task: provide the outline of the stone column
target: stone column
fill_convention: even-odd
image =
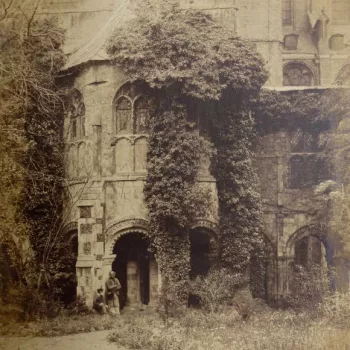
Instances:
[[[138,265],[136,261],[127,261],[127,297],[128,305],[131,306],[138,306],[140,303],[140,279]]]
[[[149,305],[151,306],[155,305],[158,297],[158,286],[159,282],[158,280],[159,276],[157,263],[153,258],[149,263],[149,275],[150,281],[149,286],[150,284]]]
[[[87,305],[92,307],[93,292],[93,274],[94,260],[95,262],[94,256],[90,255],[83,256],[79,255],[77,260],[76,267],[77,283],[78,281],[77,288],[77,295],[84,297]]]
[[[276,285],[277,289],[277,299],[279,300],[283,299],[284,296],[290,294],[291,292],[289,282],[290,277],[291,273],[290,268],[290,263],[294,261],[294,257],[280,256],[277,260],[277,281]]]

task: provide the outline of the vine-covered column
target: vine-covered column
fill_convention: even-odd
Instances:
[[[248,267],[252,251],[262,246],[261,231],[262,233],[261,218],[262,210],[260,196],[258,189],[258,179],[252,163],[253,157],[253,142],[255,138],[255,129],[254,122],[248,110],[240,102],[235,94],[227,97],[218,107],[218,115],[215,123],[214,134],[214,140],[217,150],[215,173],[217,184],[219,203],[219,209],[222,251],[221,258],[223,266],[242,272]]]

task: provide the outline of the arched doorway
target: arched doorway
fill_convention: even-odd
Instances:
[[[116,242],[113,249],[113,253],[116,257],[112,264],[112,270],[116,272],[116,275],[120,282],[122,287],[119,295],[121,307],[132,306],[148,305],[153,301],[158,288],[158,275],[157,266],[153,254],[149,252],[149,241],[148,237],[138,232],[130,232],[120,237]]]
[[[193,229],[189,232],[190,248],[190,269],[189,276],[191,280],[193,280],[198,277],[205,277],[209,274],[210,269],[214,267],[217,258],[218,252],[217,244],[212,231],[202,227],[198,227]],[[198,295],[190,293],[188,303],[189,306],[198,306],[200,302]]]
[[[289,266],[289,280],[288,282],[290,290],[292,296],[297,296],[300,300],[305,295],[310,299],[317,300],[321,300],[324,294],[330,290],[334,292],[335,288],[334,261],[334,244],[327,235],[320,229],[318,225],[310,225],[299,230],[289,239],[288,246],[290,251],[290,255],[292,259]]]

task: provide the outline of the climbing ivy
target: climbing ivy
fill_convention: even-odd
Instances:
[[[243,95],[226,91],[218,106],[218,113],[213,126],[214,142],[217,148],[217,153],[214,170],[218,190],[220,217],[220,225],[222,240],[222,263],[225,267],[241,272],[248,266],[252,252],[260,250],[263,244],[261,220],[262,210],[258,185],[258,179],[253,166],[254,153],[253,148],[256,137],[255,123],[248,109]]]
[[[222,265],[239,270],[245,268],[260,231],[260,204],[256,188],[256,178],[252,166],[253,121],[236,96],[254,96],[266,80],[267,74],[263,67],[263,61],[252,43],[234,36],[231,32],[219,25],[208,15],[192,9],[183,10],[171,1],[166,0],[153,2],[146,0],[137,3],[134,17],[124,26],[113,33],[107,47],[113,62],[121,67],[131,81],[147,83],[156,98],[156,110],[151,114],[148,159],[148,173],[144,190],[146,202],[150,213],[150,228],[163,280],[174,286],[176,294],[180,299],[186,295],[186,283],[189,271],[189,230],[193,221],[210,204],[205,192],[196,190],[196,181],[201,153],[208,149],[191,121],[195,112],[199,116],[199,124],[205,115],[210,115],[214,126],[211,140],[217,151],[216,168],[214,172],[216,176],[219,196],[222,255]]]

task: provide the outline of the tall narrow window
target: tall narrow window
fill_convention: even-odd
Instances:
[[[295,263],[302,266],[307,267],[316,264],[321,265],[323,256],[322,249],[322,242],[318,238],[311,236],[307,236],[295,242]]]
[[[332,18],[333,22],[346,23],[350,21],[350,0],[333,0],[332,3]]]
[[[74,140],[82,138],[86,136],[85,131],[85,106],[82,95],[78,90],[74,89],[70,97],[70,101],[69,105],[68,116],[70,120],[70,136],[71,140]]]
[[[293,7],[292,1],[294,0],[282,0],[282,24],[285,25],[291,25],[292,23],[292,5]]]
[[[117,133],[132,133],[132,115],[131,102],[125,97],[121,97],[117,100],[116,105],[116,129]]]
[[[149,108],[149,102],[144,96],[140,96],[136,101],[134,105],[135,121],[135,127],[136,133],[142,133],[140,134],[147,132],[148,128]]]

